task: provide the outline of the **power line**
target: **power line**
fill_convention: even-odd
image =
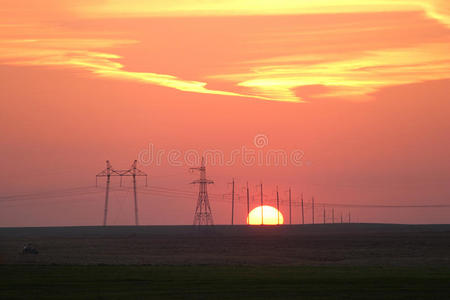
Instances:
[[[370,204],[316,202],[313,196],[311,203],[305,203],[303,197],[303,192],[301,198],[296,200],[292,199],[291,188],[289,187],[289,199],[279,199],[278,185],[275,199],[272,194],[264,199],[262,182],[260,185],[261,207],[264,206],[264,200],[271,205],[276,201],[276,206],[279,213],[281,205],[289,205],[289,224],[292,224],[292,206],[301,206],[302,224],[305,222],[304,217],[305,209],[312,209],[312,223],[315,224],[315,209],[318,205],[324,209],[324,222],[330,220],[330,212],[326,217],[326,210],[331,208],[331,223],[335,222],[334,212],[335,208],[389,209],[402,208],[449,208],[450,204],[439,203],[433,204],[413,204],[409,203],[401,204]],[[61,198],[76,197],[80,197],[92,195],[102,192],[93,186],[80,186],[75,187],[28,193],[13,194],[0,196],[0,204],[13,203],[22,203],[27,206],[31,201],[35,203],[45,203],[44,201]],[[134,214],[136,225],[139,225],[139,218],[137,196],[136,176],[143,176],[147,177],[145,173],[136,169],[135,161],[129,170],[119,170],[113,169],[110,165],[109,176],[122,176],[133,176],[133,183],[131,187],[112,187],[112,182],[106,182],[105,199],[104,225],[106,225],[108,210],[108,201],[110,191],[125,190],[133,191],[135,213]],[[144,198],[147,200],[149,196],[157,196],[166,198],[181,199],[191,199],[197,194],[194,191],[178,188],[159,186],[154,185],[145,187],[138,192],[148,196]],[[230,200],[230,195],[218,194],[208,194],[208,201],[221,202],[231,202],[232,212],[231,221],[234,226],[235,221],[236,205],[246,203],[247,215],[250,213],[250,199],[248,183],[247,181],[246,200],[237,193],[233,183],[233,192]],[[106,168],[95,177],[108,177],[108,163]],[[263,208],[261,210],[261,224],[264,224]],[[349,210],[347,217],[349,224],[351,221],[351,213]],[[341,212],[341,223],[344,223],[344,217]],[[68,200],[67,202],[75,202],[75,200]],[[278,223],[281,221],[278,215]],[[133,172],[136,172],[134,177]]]
[[[0,203],[20,201],[35,200],[51,198],[66,197],[91,194],[102,192],[94,186],[81,186],[71,188],[42,191],[34,193],[16,194],[0,196]],[[385,204],[363,204],[341,203],[335,203],[315,202],[316,205],[329,207],[358,208],[445,208],[450,207],[450,204]],[[140,190],[140,192],[154,195],[169,196],[184,196],[191,197],[196,194],[196,192],[167,187],[147,186]],[[231,200],[222,199],[223,194],[208,193],[209,199],[213,199],[215,201],[230,202]],[[127,187],[110,187],[110,191],[126,190]],[[291,205],[302,207],[302,200],[298,201],[293,201],[292,199]],[[312,204],[303,203],[303,208],[312,208]],[[236,194],[235,194],[235,204],[242,200],[238,196],[236,200]],[[287,204],[289,203],[280,199],[280,204]]]
[[[47,191],[43,191],[34,193],[21,194],[2,196],[0,196],[0,202],[17,201],[37,199],[41,199],[61,195],[71,194],[70,193],[84,192],[89,189],[95,189],[95,186],[80,186],[82,187],[77,187]]]

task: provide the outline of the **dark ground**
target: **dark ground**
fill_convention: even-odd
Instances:
[[[416,226],[373,224],[331,224],[327,225],[283,226],[216,226],[212,228],[195,228],[191,226],[86,227],[30,228],[0,228],[0,299],[27,298],[40,298],[66,299],[70,298],[111,299],[122,298],[262,299],[450,299],[450,225],[420,225]],[[24,243],[33,243],[41,252],[37,255],[22,255],[21,251]]]
[[[346,265],[354,266],[365,265],[373,266],[380,265],[408,266],[427,265],[450,266],[450,225],[417,225],[347,224],[328,224],[330,225],[258,226],[216,226],[208,228],[196,228],[192,226],[156,226],[70,227],[36,228],[0,228],[0,264],[114,264],[189,265],[193,264],[238,265]],[[33,243],[40,251],[39,255],[20,255],[24,243]]]
[[[10,265],[1,267],[0,299],[175,299],[371,299],[375,300],[388,299],[450,299],[449,268],[412,267],[332,267],[240,266],[51,266]]]

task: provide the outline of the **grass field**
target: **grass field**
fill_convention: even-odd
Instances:
[[[404,267],[309,267],[239,266],[52,266],[9,265],[0,267],[1,278],[0,285],[0,299],[146,299],[150,298],[157,299],[378,299],[450,299],[450,268]]]
[[[391,266],[450,266],[450,225],[427,225],[415,226],[372,224],[329,224],[325,225],[285,226],[215,226],[211,228],[198,228],[191,226],[144,226],[82,227],[26,228],[0,228],[0,264],[56,264],[83,265],[88,264],[151,265],[277,265],[296,266],[300,265]],[[39,250],[39,255],[21,255],[22,246],[27,243],[33,243]]]
[[[191,226],[151,226],[20,228],[0,228],[0,299],[227,299],[450,299],[450,225],[423,225],[417,226],[374,224],[330,224],[324,225],[250,227],[246,226],[215,226],[211,228],[198,228]],[[38,255],[20,254],[23,244],[32,242],[40,250]]]

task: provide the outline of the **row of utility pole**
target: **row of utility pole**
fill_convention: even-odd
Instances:
[[[137,177],[145,177],[147,187],[147,174],[137,168],[137,160],[134,161],[129,169],[114,169],[108,159],[106,162],[106,168],[96,175],[96,185],[98,179],[102,177],[106,177],[105,203],[103,218],[103,226],[107,226],[110,187],[111,177],[120,177],[120,186],[122,186],[122,177],[132,177],[134,201],[135,225],[139,226],[139,216],[137,196],[137,188],[136,183]],[[200,175],[199,179],[195,180],[190,183],[199,185],[199,191],[196,208],[194,214],[194,225],[213,225],[212,213],[208,198],[207,185],[212,184],[212,180],[207,180],[205,162],[202,158],[201,166],[196,168],[191,168],[191,171],[199,171]],[[234,225],[235,193],[235,182],[233,178],[232,183],[231,225]],[[263,185],[261,182],[260,188],[261,224],[264,224],[264,210]],[[280,224],[280,200],[278,186],[276,187],[276,207],[278,212],[277,223]],[[292,225],[292,197],[291,188],[289,188],[289,224]],[[246,185],[247,211],[247,217],[250,213],[250,197],[248,181]],[[305,224],[303,192],[301,195],[301,208],[302,224]],[[312,224],[315,224],[315,201],[312,196]],[[324,206],[323,211],[323,222],[326,223],[326,211]],[[332,212],[332,224],[335,220],[333,207]],[[348,213],[348,223],[352,222]],[[341,212],[341,223],[343,223],[343,217]]]
[[[235,197],[235,182],[234,177],[232,181],[231,208],[231,225],[234,225],[234,219]],[[261,224],[264,224],[264,210],[263,189],[263,185],[261,182],[260,187],[260,196],[261,218]],[[290,187],[288,191],[289,195],[289,225],[292,225],[292,193]],[[250,198],[248,182],[246,184],[246,195],[247,217],[250,212]],[[301,222],[303,226],[305,224],[304,211],[304,204],[303,193],[301,193]],[[315,200],[312,196],[312,224],[315,224]],[[280,203],[278,187],[277,185],[276,192],[276,201],[277,211],[280,212]],[[323,224],[326,224],[326,210],[324,206],[323,211]],[[335,219],[334,208],[332,208],[332,224],[335,224]],[[340,223],[344,223],[343,216],[341,212],[340,219]],[[349,212],[348,217],[348,223],[351,223],[351,215]],[[280,224],[280,217],[278,213],[278,218],[277,223]]]

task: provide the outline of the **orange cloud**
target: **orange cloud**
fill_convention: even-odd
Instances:
[[[445,0],[390,0],[372,0],[368,1],[348,0],[317,0],[313,1],[293,0],[213,0],[207,1],[185,0],[174,0],[169,2],[160,0],[149,1],[143,0],[128,1],[124,0],[106,0],[101,2],[87,3],[78,7],[80,14],[92,17],[115,17],[183,16],[219,16],[242,15],[276,15],[344,13],[378,12],[421,11],[445,24],[450,25],[450,3]]]
[[[386,86],[449,78],[450,30],[441,24],[449,24],[449,1],[434,0],[422,1],[389,1],[377,0],[366,2],[351,0],[327,0],[307,1],[225,0],[210,1],[176,0],[171,2],[135,0],[131,2],[122,0],[84,1],[73,3],[48,0],[44,6],[33,4],[21,10],[16,1],[7,0],[0,15],[5,21],[0,24],[0,63],[14,65],[52,66],[80,68],[100,77],[141,82],[189,92],[293,102],[303,101],[296,92],[299,88],[311,86],[325,87],[315,97],[340,97],[348,99],[366,99],[372,92]],[[241,20],[237,25],[209,28],[200,22],[186,31],[177,31],[168,37],[166,32],[155,30],[158,25],[167,26],[168,22],[148,25],[139,29],[119,26],[112,30],[115,21],[104,17],[198,16],[247,15],[241,18],[210,18],[208,22],[222,23],[226,19]],[[151,38],[151,45],[137,54],[134,67],[127,64],[127,48],[139,48],[145,38]],[[273,15],[280,14],[279,21],[266,25],[260,18],[257,26],[251,27],[255,15]],[[178,37],[192,49],[182,49],[179,55],[172,44]],[[166,45],[157,54],[157,63],[146,51],[149,47],[157,48],[159,44]],[[289,14],[310,14],[309,18],[285,16]],[[188,68],[197,70],[194,75],[184,73]],[[375,13],[380,11],[401,11],[402,13]],[[149,62],[146,69],[141,63],[142,59]],[[108,33],[103,29],[96,32],[94,28],[108,28]],[[220,40],[220,43],[211,43],[211,39]],[[220,59],[225,56],[230,60],[225,62]],[[149,29],[152,35],[143,35]],[[342,13],[354,13],[350,15],[338,15]],[[186,65],[183,60],[193,61]],[[196,52],[198,48],[208,51]],[[133,17],[126,22],[135,22]],[[181,21],[188,18],[173,18]],[[171,51],[170,56],[164,50]],[[210,88],[212,82],[216,88]]]
[[[83,68],[97,75],[104,77],[138,81],[142,82],[176,89],[181,91],[210,94],[245,97],[272,100],[262,96],[256,95],[248,95],[232,92],[209,89],[206,87],[207,83],[198,81],[184,80],[171,75],[146,72],[134,72],[123,70],[124,66],[114,60],[121,58],[117,55],[88,50],[85,49],[91,49],[116,46],[133,43],[133,41],[120,40],[116,41],[111,40],[67,39],[23,39],[19,40],[6,40],[0,42],[0,59],[4,64],[17,65],[54,66]]]
[[[316,96],[327,97],[337,97],[359,99],[366,99],[367,95],[384,86],[397,85],[437,79],[450,78],[450,58],[448,54],[450,43],[437,43],[407,48],[371,51],[363,52],[350,58],[348,57],[340,60],[321,62],[305,62],[305,56],[291,57],[279,57],[268,60],[272,63],[253,67],[250,72],[233,74],[217,75],[211,77],[230,81],[235,83],[239,86],[250,89],[254,93],[269,98],[274,98],[285,101],[294,101],[299,100],[294,91],[297,87],[317,85],[328,87],[327,92]],[[303,61],[297,64],[296,61]]]

